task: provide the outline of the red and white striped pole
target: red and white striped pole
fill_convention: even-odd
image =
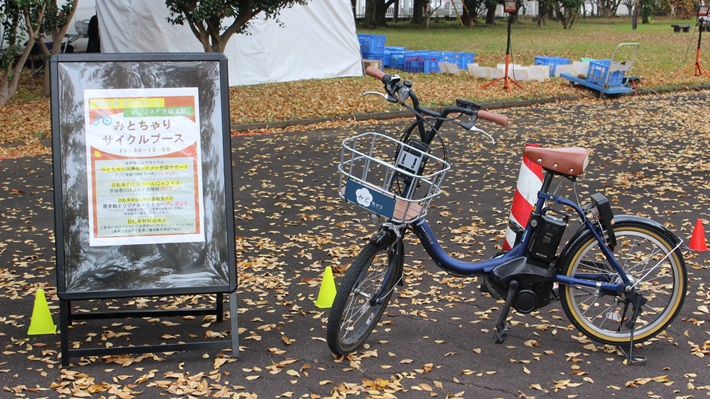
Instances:
[[[502,249],[506,251],[511,249],[515,243],[516,233],[510,224],[513,224],[521,230],[526,226],[529,218],[537,199],[537,195],[542,185],[543,174],[541,166],[523,157],[515,192],[509,216],[509,220]],[[536,144],[526,144],[526,146],[540,146]]]

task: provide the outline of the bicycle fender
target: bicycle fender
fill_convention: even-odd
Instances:
[[[645,225],[650,228],[657,231],[665,238],[675,245],[682,243],[682,240],[665,226],[658,222],[648,218],[631,215],[616,215],[613,220],[614,224],[622,224],[626,222],[632,222]],[[592,234],[588,229],[580,228],[575,234],[567,243],[558,258],[558,262],[567,258],[570,250],[579,241],[587,240]]]
[[[633,222],[644,224],[659,231],[660,233],[675,245],[681,244],[683,240],[675,234],[662,224],[654,220],[648,218],[631,215],[621,215],[613,217],[614,223]]]

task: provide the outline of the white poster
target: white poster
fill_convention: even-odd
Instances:
[[[197,88],[142,88],[127,89],[88,90],[84,92],[89,211],[90,246],[107,246],[165,243],[205,242],[204,233],[199,109]]]

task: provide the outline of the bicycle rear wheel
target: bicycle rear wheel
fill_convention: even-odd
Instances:
[[[370,242],[363,248],[346,273],[344,280],[338,290],[328,318],[327,329],[327,340],[330,350],[335,354],[340,356],[352,353],[365,341],[377,324],[385,309],[392,295],[395,285],[401,276],[401,258],[403,254],[403,243],[401,239],[396,239],[394,243],[381,245]]]
[[[615,224],[613,228],[618,243],[614,254],[632,284],[648,300],[634,326],[634,342],[643,342],[663,331],[673,320],[681,309],[686,293],[686,270],[683,258],[675,244],[653,226],[636,221],[628,221]],[[624,296],[606,293],[594,288],[571,285],[560,285],[561,305],[567,316],[576,328],[589,337],[602,343],[616,345],[629,342],[631,330],[626,327],[626,322],[631,316],[633,307]],[[567,252],[569,256],[562,263],[562,273],[567,276],[605,275],[610,283],[621,283],[620,274],[610,266],[602,253],[596,240],[589,234],[587,238],[579,241]]]

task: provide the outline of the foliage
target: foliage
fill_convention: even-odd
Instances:
[[[0,3],[0,16],[3,26],[3,36],[0,42],[0,106],[6,104],[13,95],[17,89],[23,67],[29,57],[31,49],[41,33],[40,26],[45,12],[46,0],[5,0]]]
[[[598,7],[597,12],[599,17],[611,17],[615,15],[622,0],[596,0]]]
[[[296,4],[306,4],[308,0],[255,0],[251,1],[237,0],[165,0],[171,15],[167,19],[171,24],[182,25],[187,24],[206,52],[223,52],[229,39],[235,34],[245,33],[253,19],[260,14],[268,19],[276,19],[282,9],[291,7]]]
[[[78,0],[72,0],[62,1],[60,7],[57,0],[45,0],[46,5],[43,18],[39,18],[39,15],[32,15],[33,20],[41,21],[40,30],[41,37],[49,37],[52,43],[64,43],[64,38],[67,30],[75,13]],[[37,43],[42,54],[46,65],[49,61],[49,58],[53,55],[61,53],[63,50],[62,45],[53,46],[50,50],[45,41],[38,38]],[[46,95],[49,95],[49,74],[45,74],[44,90]]]
[[[63,1],[61,6],[57,5],[57,0],[8,0],[0,2],[0,16],[2,20],[4,33],[0,45],[0,106],[6,104],[16,91],[20,80],[20,72],[27,61],[33,48],[37,45],[46,62],[52,54],[58,54],[61,50],[61,46],[56,46],[50,51],[42,38],[46,36],[50,36],[53,43],[62,43],[67,29],[76,9],[76,0]],[[45,74],[44,92],[49,95],[49,75]]]
[[[658,2],[655,12],[656,15],[664,15],[662,14],[666,9],[667,7],[671,7],[673,12],[675,16],[679,18],[688,19],[695,18],[697,14],[697,2],[694,0],[674,0],[669,2]]]
[[[563,29],[570,29],[574,23],[579,13],[581,7],[584,3],[584,0],[558,0],[553,2],[553,6],[556,12],[557,17],[562,25]]]
[[[22,21],[22,16],[18,9],[17,4],[13,2],[6,2],[4,1],[0,3],[0,20],[2,20],[2,27],[3,35],[0,44],[0,68],[4,71],[13,65],[14,61],[22,52],[22,47],[19,43],[20,35],[18,35]]]
[[[642,24],[646,24],[650,23],[651,19],[651,15],[653,14],[653,10],[655,5],[655,0],[639,0],[641,4],[640,7],[640,15],[642,19]]]
[[[596,18],[577,19],[573,30],[563,30],[556,24],[540,26],[528,19],[522,19],[512,27],[511,62],[521,65],[531,65],[537,55],[563,57],[575,60],[582,58],[609,59],[617,44],[631,40],[640,43],[640,49],[631,74],[642,77],[642,88],[661,92],[669,88],[706,86],[709,80],[706,76],[697,77],[690,73],[674,74],[679,69],[693,62],[694,53],[687,52],[688,44],[668,26],[674,23],[689,24],[688,20],[661,20],[633,29],[629,18],[600,19]],[[365,114],[380,110],[367,105],[358,94],[376,89],[368,78],[352,78],[313,80],[235,87],[229,89],[231,101],[230,122],[236,125],[255,123],[279,123],[293,120]],[[500,23],[490,26],[461,27],[457,21],[433,21],[430,30],[424,31],[406,21],[391,23],[387,31],[387,45],[405,47],[412,50],[425,49],[475,53],[475,62],[482,66],[495,66],[504,60],[506,45],[506,24]],[[428,102],[425,106],[434,107],[449,103],[458,96],[466,95],[468,100],[482,103],[576,96],[591,96],[589,92],[572,87],[566,79],[553,79],[543,82],[523,82],[525,89],[510,94],[497,85],[481,88],[488,81],[473,78],[466,73],[456,76],[440,74],[425,75],[393,70],[387,70],[417,82],[417,90]],[[15,147],[15,143],[34,143],[33,138],[49,139],[49,101],[42,93],[42,78],[33,77],[28,71],[23,71],[16,95],[0,111],[0,156],[8,156],[38,150],[31,146]],[[359,33],[382,34],[381,30],[359,29]],[[430,87],[440,88],[432,92],[422,91]],[[11,147],[2,148],[2,144],[13,143]]]
[[[601,398],[705,398],[710,386],[706,373],[710,354],[710,255],[684,251],[688,265],[688,296],[682,312],[665,334],[634,348],[634,354],[648,357],[647,367],[628,366],[619,347],[598,344],[576,333],[558,305],[530,314],[511,313],[513,333],[505,345],[493,345],[491,328],[502,304],[478,290],[480,278],[460,278],[441,272],[420,248],[408,243],[405,281],[365,348],[348,357],[336,358],[328,352],[323,329],[328,312],[314,306],[325,266],[333,268],[337,282],[376,226],[362,211],[341,201],[336,190],[340,140],[360,132],[377,131],[398,138],[404,122],[362,123],[351,121],[346,127],[310,126],[290,131],[263,129],[232,137],[231,158],[235,180],[233,206],[237,231],[238,311],[239,353],[207,348],[186,352],[73,357],[71,367],[60,367],[59,334],[27,336],[36,290],[44,287],[56,323],[59,312],[55,247],[62,237],[53,229],[52,158],[48,155],[2,160],[2,242],[0,246],[0,339],[3,343],[2,388],[4,398],[281,398]],[[613,101],[581,100],[499,110],[511,118],[509,127],[480,124],[496,138],[495,145],[475,132],[458,129],[443,132],[452,164],[441,199],[431,207],[428,218],[457,260],[481,259],[496,254],[505,229],[521,163],[523,142],[553,147],[582,146],[591,149],[590,164],[580,181],[580,200],[588,202],[590,193],[601,192],[613,202],[614,213],[648,215],[686,239],[696,219],[702,217],[707,231],[710,207],[706,93],[698,96],[636,96]],[[161,343],[190,343],[227,332],[230,324],[207,314],[197,316],[78,320],[71,326],[72,348],[78,350]],[[67,304],[79,311],[135,311],[137,316],[151,310],[214,309],[214,295],[162,296],[78,301]],[[385,100],[353,92],[349,96],[380,111]],[[321,103],[306,92],[293,90],[285,98]],[[435,85],[413,75],[416,90]],[[382,89],[376,80],[363,78],[369,90]],[[319,106],[328,110],[333,102],[328,96]],[[331,79],[325,84],[336,87],[341,79]],[[260,87],[293,88],[279,83]]]

